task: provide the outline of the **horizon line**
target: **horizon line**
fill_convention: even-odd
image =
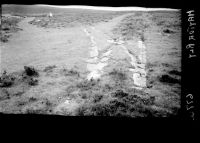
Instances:
[[[112,11],[178,11],[181,9],[165,8],[155,8],[139,7],[114,7],[100,6],[96,6],[80,5],[69,5],[65,6],[53,5],[40,4],[36,4],[32,6],[44,6],[48,7],[61,8],[67,8],[71,9],[69,8],[81,9],[96,10]]]

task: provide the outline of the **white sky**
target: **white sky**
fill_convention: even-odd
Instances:
[[[53,7],[56,8],[73,8],[84,9],[99,10],[117,11],[131,11],[129,10],[138,11],[179,11],[179,9],[163,8],[152,8],[136,7],[108,7],[92,6],[86,6],[74,5],[64,6],[48,5],[36,5],[39,6]]]

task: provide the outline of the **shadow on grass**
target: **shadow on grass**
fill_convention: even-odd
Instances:
[[[180,77],[181,73],[181,72],[176,70],[172,70],[168,72],[170,73],[169,74],[175,75],[179,75]]]
[[[180,80],[173,77],[169,75],[166,74],[164,75],[159,76],[159,81],[164,83],[173,84],[178,84],[176,83],[180,84]]]

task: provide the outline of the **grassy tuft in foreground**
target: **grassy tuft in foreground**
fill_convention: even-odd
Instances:
[[[167,116],[168,112],[164,110],[162,111],[156,110],[152,108],[152,105],[154,105],[154,102],[155,98],[153,97],[147,97],[143,98],[137,95],[138,94],[128,93],[127,92],[120,90],[118,90],[112,93],[112,95],[113,97],[108,100],[104,100],[103,98],[106,98],[102,95],[97,97],[97,100],[94,100],[93,103],[84,105],[77,109],[77,114],[75,115],[82,116],[114,116],[133,117],[156,117]]]

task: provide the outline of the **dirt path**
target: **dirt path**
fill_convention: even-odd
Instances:
[[[87,76],[87,80],[94,79],[98,79],[102,77],[106,72],[105,67],[107,66],[112,68],[116,68],[111,64],[113,59],[119,62],[121,62],[117,60],[121,60],[124,58],[129,57],[130,61],[129,62],[133,66],[129,68],[129,70],[132,74],[133,88],[142,89],[146,87],[146,72],[145,68],[146,60],[146,48],[143,42],[137,39],[134,41],[128,41],[132,44],[135,44],[136,46],[131,48],[135,48],[139,50],[138,58],[134,57],[136,53],[132,54],[128,48],[127,49],[127,45],[126,41],[123,41],[119,39],[113,39],[113,36],[111,32],[112,28],[123,19],[126,15],[120,17],[116,18],[108,23],[102,23],[95,25],[97,26],[86,27],[82,27],[82,31],[84,32],[86,36],[89,40],[89,54],[88,58],[84,60],[87,64],[86,67],[89,72]],[[55,110],[57,112],[64,109],[66,111],[64,112],[73,113],[76,109],[77,107],[81,106],[81,104],[76,102],[77,101],[73,101],[66,99],[65,102],[61,103]],[[102,30],[104,26],[105,30]],[[120,50],[115,50],[118,48]]]
[[[28,23],[34,19],[34,17],[26,18],[19,23],[19,28],[24,29],[17,33],[13,34],[9,42],[3,45],[1,52],[2,52],[2,66],[1,70],[7,70],[10,72],[22,69],[26,65],[31,65],[37,68],[43,68],[49,65],[63,66],[67,66],[68,68],[76,66],[80,68],[81,71],[85,72],[89,71],[87,79],[95,78],[99,78],[103,75],[104,71],[104,67],[110,66],[111,60],[113,59],[117,60],[129,57],[131,61],[129,61],[132,66],[129,70],[133,73],[133,77],[134,83],[138,86],[145,87],[146,83],[145,75],[146,77],[145,68],[145,47],[143,43],[137,39],[128,42],[136,46],[129,49],[127,47],[127,41],[123,41],[120,39],[115,39],[111,31],[121,20],[127,16],[132,15],[131,13],[119,16],[108,22],[99,23],[93,26],[86,26],[70,28],[64,28],[60,29],[52,28],[48,28],[46,29],[37,27]],[[139,49],[138,56],[140,58],[135,57],[134,51],[129,52],[134,49],[134,50]],[[141,55],[144,59],[142,61]]]
[[[144,44],[141,40],[137,39],[135,40],[137,41],[129,41],[129,44],[135,44],[136,42],[136,47],[131,47],[139,50],[138,56],[138,60],[135,56],[135,54],[131,53],[129,49],[126,46],[126,41],[122,41],[121,39],[115,39],[111,32],[111,31],[121,20],[127,16],[132,15],[130,14],[125,14],[127,15],[120,16],[114,19],[108,23],[101,23],[91,27],[83,28],[83,30],[90,39],[91,44],[90,53],[90,57],[88,60],[87,68],[90,72],[87,78],[89,79],[93,78],[95,79],[100,78],[103,73],[104,73],[103,68],[108,65],[108,61],[111,59],[115,59],[116,57],[111,56],[116,54],[113,51],[117,46],[121,51],[122,52],[116,51],[119,57],[123,57],[123,54],[124,55],[130,58],[130,62],[133,67],[129,69],[133,74],[132,78],[137,88],[142,89],[142,87],[146,87],[146,73],[145,69],[146,59],[146,48]]]

